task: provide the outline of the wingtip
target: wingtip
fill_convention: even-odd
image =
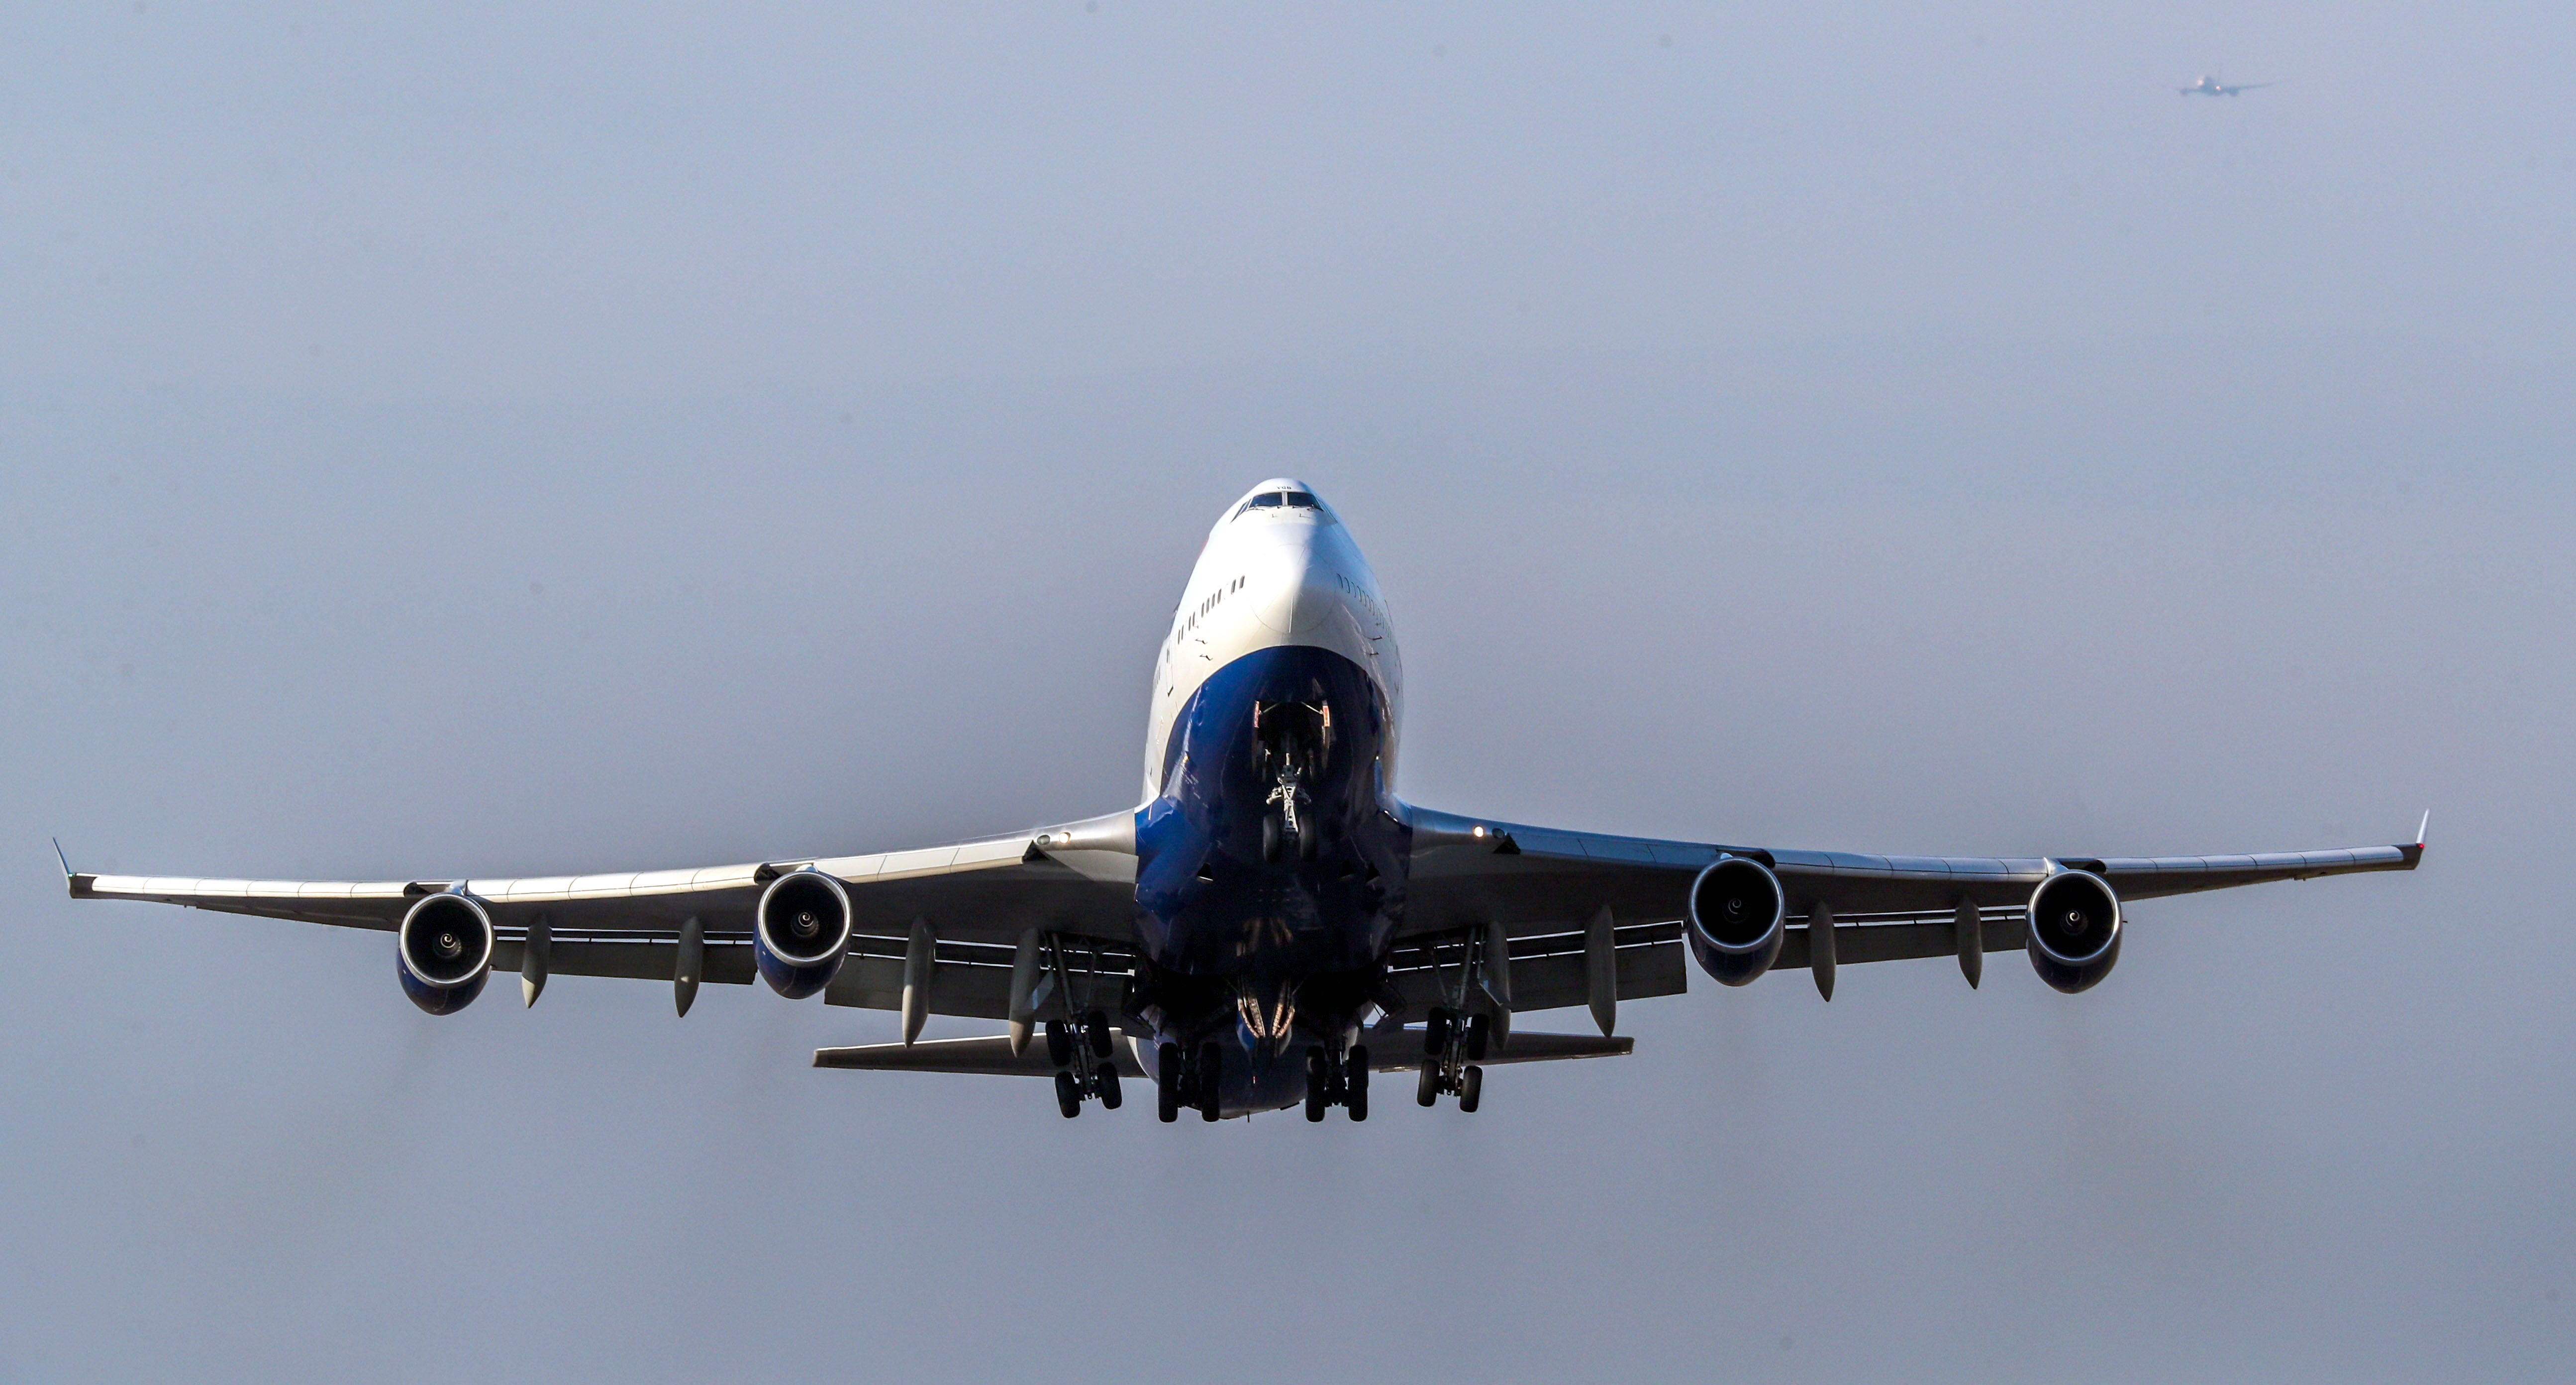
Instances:
[[[67,882],[73,878],[74,873],[60,844],[59,837],[54,837],[51,841],[63,874]]]
[[[2419,829],[2413,844],[2420,850],[2425,846],[2430,813],[2428,808],[2424,813],[2419,824]]]

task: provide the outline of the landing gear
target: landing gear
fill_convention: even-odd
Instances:
[[[1415,1093],[1418,1106],[1433,1107],[1442,1094],[1457,1095],[1459,1111],[1472,1114],[1480,1105],[1482,1075],[1481,1062],[1490,1046],[1491,1018],[1482,1013],[1462,1018],[1445,1008],[1434,1008],[1426,1019],[1424,1056]]]
[[[1201,1044],[1194,1074],[1195,1102],[1204,1122],[1213,1123],[1219,1119],[1222,1088],[1222,1049],[1214,1041]]]
[[[1183,1068],[1181,1047],[1176,1043],[1164,1042],[1158,1047],[1157,1080],[1157,1116],[1162,1123],[1174,1123],[1183,1103]]]
[[[1197,1109],[1205,1122],[1220,1119],[1222,1063],[1220,1046],[1213,1042],[1201,1044],[1194,1051],[1176,1042],[1166,1041],[1157,1046],[1156,1094],[1158,1119],[1166,1124],[1177,1120],[1182,1109]]]
[[[1345,1108],[1354,1122],[1367,1118],[1368,1052],[1365,1046],[1354,1045],[1337,1057],[1320,1043],[1307,1049],[1305,1112],[1309,1122],[1322,1122],[1329,1108],[1337,1104]]]
[[[1083,1101],[1096,1097],[1106,1111],[1118,1109],[1124,1100],[1114,1059],[1114,1037],[1105,1011],[1094,1010],[1082,1017],[1078,1027],[1061,1020],[1047,1020],[1045,1030],[1048,1056],[1057,1069],[1053,1082],[1061,1115],[1069,1119],[1079,1115]]]

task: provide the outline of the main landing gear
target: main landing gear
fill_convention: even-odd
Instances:
[[[1200,1044],[1193,1055],[1178,1043],[1166,1041],[1157,1050],[1157,1118],[1164,1123],[1175,1122],[1184,1106],[1197,1109],[1205,1122],[1219,1120],[1222,1085],[1222,1050],[1214,1041]]]
[[[1416,1098],[1419,1106],[1432,1107],[1442,1094],[1456,1095],[1461,1112],[1472,1113],[1479,1108],[1483,1071],[1481,1065],[1490,1044],[1491,1018],[1483,1013],[1462,1018],[1443,1006],[1430,1010],[1424,1033],[1425,1057],[1420,1069]]]
[[[1084,1016],[1078,1027],[1061,1020],[1047,1020],[1044,1034],[1049,1058],[1055,1064],[1054,1086],[1060,1113],[1067,1119],[1079,1116],[1084,1100],[1097,1097],[1104,1110],[1117,1110],[1124,1100],[1114,1059],[1114,1040],[1106,1013],[1095,1009]]]
[[[1339,1105],[1347,1109],[1351,1121],[1365,1121],[1368,1111],[1369,1052],[1365,1046],[1353,1045],[1341,1054],[1338,1062],[1324,1045],[1312,1045],[1307,1051],[1305,1114],[1309,1122],[1321,1122],[1330,1106]]]

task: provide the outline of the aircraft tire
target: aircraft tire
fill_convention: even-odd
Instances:
[[[1119,1076],[1114,1065],[1104,1063],[1099,1070],[1098,1081],[1098,1096],[1104,1110],[1118,1110],[1123,1103],[1123,1094]]]
[[[1439,1079],[1437,1061],[1426,1061],[1420,1070],[1416,1098],[1418,1106],[1429,1107],[1435,1105],[1439,1095]]]
[[[1069,1071],[1059,1070],[1055,1075],[1055,1087],[1060,1112],[1067,1119],[1076,1118],[1080,1113],[1082,1098],[1078,1082]]]
[[[1158,1047],[1157,1100],[1158,1119],[1164,1123],[1176,1122],[1181,1104],[1181,1049],[1177,1043],[1165,1042]]]
[[[1368,1080],[1370,1071],[1368,1049],[1364,1046],[1354,1045],[1347,1051],[1344,1064],[1345,1080],[1344,1104],[1352,1121],[1364,1121],[1367,1117]]]
[[[1462,1113],[1473,1113],[1479,1108],[1481,1092],[1482,1070],[1480,1066],[1471,1065],[1466,1067],[1458,1104]]]

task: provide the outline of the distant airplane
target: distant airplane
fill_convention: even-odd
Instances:
[[[2214,96],[2235,96],[2246,90],[2279,84],[2274,82],[2234,85],[2224,85],[2212,76],[2204,75],[2194,84],[2177,90],[2184,96],[2199,94]]]
[[[1121,1078],[1151,1080],[1163,1122],[1190,1108],[1207,1121],[1294,1106],[1364,1119],[1372,1073],[1414,1071],[1416,1102],[1477,1109],[1486,1065],[1627,1054],[1633,1041],[1613,1034],[1619,1003],[1685,991],[1685,957],[1727,987],[1801,971],[1830,999],[1838,964],[1953,957],[1973,986],[1988,952],[2025,951],[2041,982],[2070,994],[2095,985],[2121,955],[2125,902],[2312,877],[2415,869],[2424,833],[2410,843],[2279,854],[1990,858],[1879,855],[1617,836],[1433,810],[1397,797],[1398,727],[1405,681],[1384,597],[1349,530],[1305,483],[1267,480],[1220,512],[1157,654],[1138,800],[1104,816],[930,849],[541,879],[415,876],[373,882],[208,879],[63,871],[75,899],[146,900],[383,932],[404,993],[433,1015],[462,1010],[495,972],[514,968],[531,1005],[552,973],[659,981],[684,1015],[701,983],[765,983],[784,996],[900,1012],[900,1042],[818,1050],[815,1066],[1050,1078],[1061,1115],[1121,1105]],[[220,936],[163,933],[112,914],[99,939],[173,977],[228,942]],[[1668,650],[1546,644],[1532,628],[1525,658],[1655,661]],[[1527,1032],[1519,1014],[1586,1006],[1601,1035]],[[1008,1034],[921,1041],[931,1014],[1006,1022]],[[1556,732],[1525,723],[1476,727],[1500,754]],[[1747,784],[1708,779],[1702,797],[1745,817]],[[1088,619],[1079,580],[1032,619]],[[877,651],[935,676],[943,646]],[[1026,714],[1056,717],[1044,674],[1033,674]],[[771,773],[809,779],[834,762],[820,753]],[[1975,1039],[1923,1035],[1972,1063]],[[1715,638],[1695,630],[1675,637],[1694,650]]]

